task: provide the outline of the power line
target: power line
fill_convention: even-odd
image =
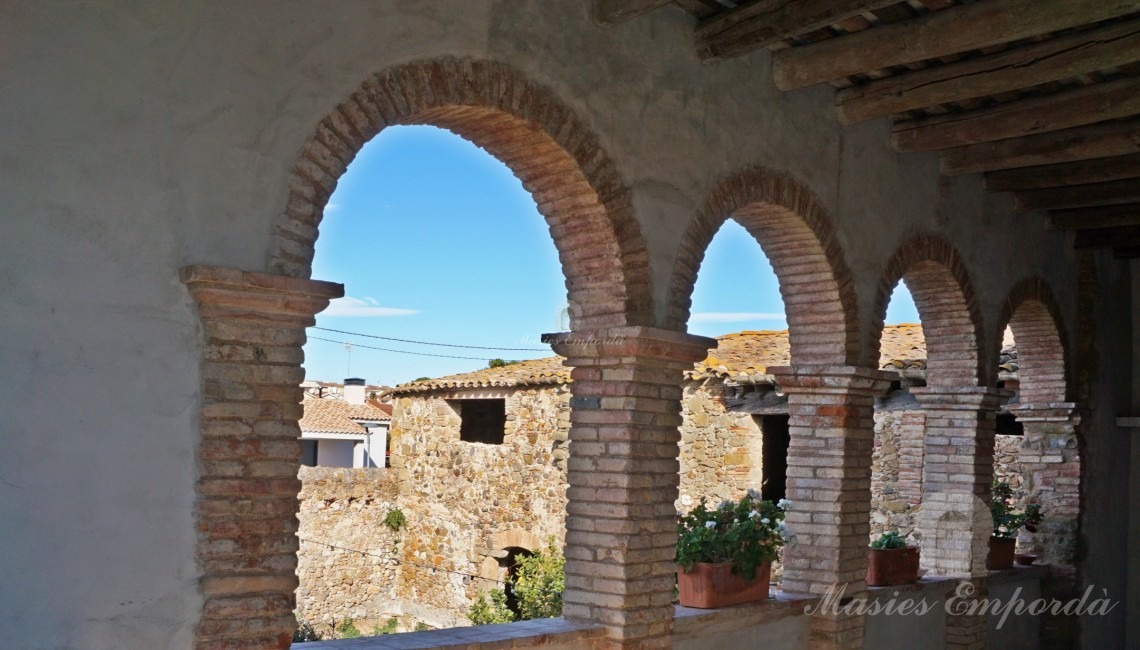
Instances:
[[[549,352],[548,348],[525,348],[495,347],[442,343],[411,340],[360,333],[314,326],[309,329],[313,329],[355,336],[399,342],[425,345],[472,349],[492,350],[501,351],[538,351]]]
[[[435,357],[470,360],[488,361],[487,357],[479,357],[448,355],[437,354],[393,349],[358,344],[312,336],[309,336],[308,339],[345,345],[350,345],[354,347],[419,356]]]

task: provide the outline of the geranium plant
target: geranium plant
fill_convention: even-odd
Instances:
[[[992,499],[990,507],[993,525],[993,537],[1001,539],[1016,539],[1019,530],[1023,527],[1030,532],[1036,532],[1036,525],[1042,521],[1042,515],[1039,504],[1029,502],[1021,512],[1015,510],[1013,491],[1012,487],[1005,481],[995,481],[992,488]]]
[[[738,501],[727,500],[715,508],[707,508],[705,498],[689,513],[681,516],[678,525],[678,538],[675,562],[687,573],[698,562],[716,563],[734,562],[733,572],[748,580],[754,579],[757,569],[763,562],[775,560],[779,549],[790,537],[784,523],[784,512],[790,504],[784,499],[777,504],[761,499],[758,492],[750,490]]]
[[[870,548],[878,550],[901,549],[907,547],[906,539],[895,530],[891,530],[881,534],[881,536],[870,543]]]

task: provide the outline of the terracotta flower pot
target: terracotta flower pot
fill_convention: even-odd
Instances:
[[[905,584],[917,581],[920,561],[919,547],[907,547],[899,549],[868,549],[868,565],[865,579],[867,586],[885,586]]]
[[[1014,561],[1016,545],[1016,539],[1011,539],[991,537],[989,544],[989,552],[987,565],[989,569],[994,570],[1007,569],[1012,568]]]
[[[732,573],[733,563],[695,563],[689,572],[678,569],[678,587],[680,604],[685,607],[702,608],[716,608],[763,600],[768,597],[771,566],[771,562],[763,562],[757,569],[754,579],[750,581]]]

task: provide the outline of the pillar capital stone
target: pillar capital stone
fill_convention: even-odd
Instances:
[[[342,284],[245,271],[228,268],[193,265],[180,269],[180,278],[198,305],[201,318],[206,319],[226,319],[267,322],[281,325],[306,327],[315,324],[314,316],[328,306],[329,300],[344,296],[344,288]]]
[[[641,326],[624,326],[604,329],[544,334],[541,341],[549,344],[556,353],[566,358],[566,365],[571,366],[597,365],[601,359],[625,358],[633,361],[688,366],[705,358],[710,350],[716,348],[718,344],[715,339],[693,335],[677,331]]]
[[[1007,407],[1010,412],[1015,415],[1018,421],[1023,423],[1038,422],[1044,423],[1067,424],[1075,427],[1081,420],[1081,405],[1074,403],[1061,402],[1059,403],[1034,403],[1011,405]]]
[[[886,392],[896,377],[895,373],[870,368],[853,366],[833,366],[800,365],[769,367],[766,371],[774,377],[780,388],[787,393],[855,393],[873,396],[878,396]]]
[[[973,386],[958,388],[953,388],[938,386],[925,386],[909,389],[923,409],[961,411],[996,410],[1003,400],[1013,396],[1013,391],[998,388]]]

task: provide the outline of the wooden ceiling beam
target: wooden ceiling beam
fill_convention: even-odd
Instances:
[[[671,3],[672,0],[594,0],[593,7],[594,21],[601,25],[614,25],[637,17]]]
[[[1070,162],[1136,153],[1140,153],[1140,120],[1134,119],[1074,128],[1041,134],[949,149],[941,153],[941,173],[954,175]]]
[[[1049,210],[1113,205],[1140,202],[1140,177],[1117,181],[1028,191],[1016,193],[1016,208],[1021,211]]]
[[[709,18],[698,25],[695,36],[698,56],[707,62],[739,56],[774,43],[825,27],[869,11],[896,4],[899,0],[798,0],[792,3],[785,0],[758,0]]]
[[[906,152],[937,150],[1054,131],[1140,114],[1140,78],[1123,78],[1114,81],[1081,86],[1053,94],[1022,99],[972,111],[945,114],[897,123],[892,130],[891,141],[897,151]]]
[[[1140,225],[1140,202],[1104,207],[1084,208],[1051,211],[1048,213],[1047,230],[1087,230],[1109,228],[1136,225]]]
[[[787,90],[835,80],[854,75],[987,47],[1126,15],[1140,10],[1138,0],[987,0],[931,13],[925,16],[820,42],[812,45],[781,50],[773,55],[773,78],[778,88]]]
[[[726,8],[715,0],[673,0],[675,4],[698,19],[703,19],[722,12]]]
[[[1097,29],[1084,31],[1022,47],[944,65],[930,67],[845,89],[838,93],[835,100],[840,121],[845,124],[858,122],[927,107],[1001,93],[1108,69],[1140,60],[1140,18]]]
[[[1140,248],[1140,226],[1136,225],[1090,230],[1079,230],[1075,232],[1074,247],[1078,249],[1099,248],[1112,248],[1117,249]]]
[[[1052,165],[1036,166],[1018,169],[992,172],[986,174],[986,188],[992,191],[1020,191],[1115,181],[1130,178],[1140,177],[1140,154],[1125,155]]]

